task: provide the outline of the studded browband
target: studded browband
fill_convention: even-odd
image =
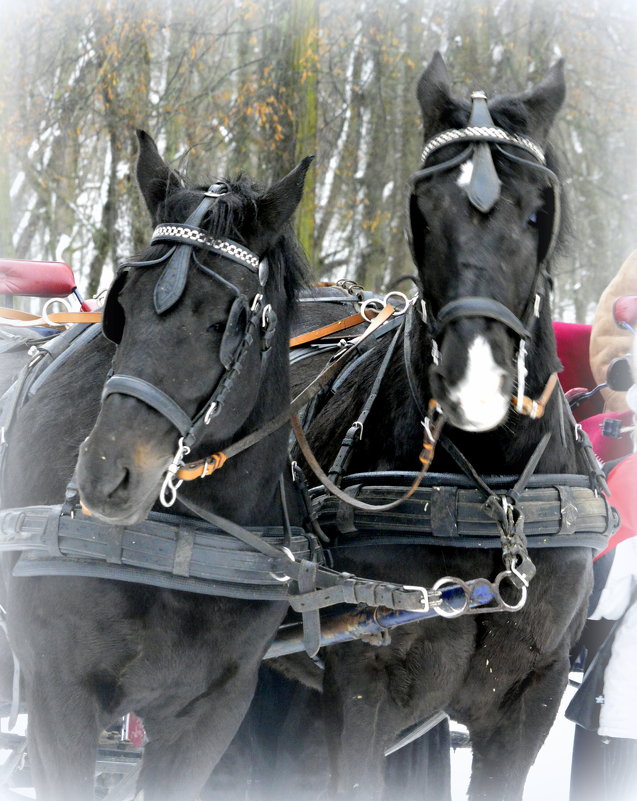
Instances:
[[[161,224],[156,227],[153,233],[151,244],[168,241],[183,244],[193,245],[219,254],[249,268],[254,271],[258,271],[260,262],[259,258],[251,251],[239,244],[227,238],[214,238],[198,227],[185,224],[176,225],[172,224]]]
[[[423,164],[435,150],[458,141],[489,142],[512,145],[523,149],[531,153],[543,166],[546,162],[545,156],[539,145],[529,138],[518,134],[511,134],[500,128],[493,126],[469,126],[462,129],[452,129],[444,131],[427,142],[422,152],[421,157]]]

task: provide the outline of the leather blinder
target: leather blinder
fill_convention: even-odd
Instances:
[[[221,362],[226,369],[230,368],[244,339],[249,321],[250,317],[250,311],[248,301],[244,295],[240,295],[234,301],[231,307],[224,332],[219,352],[219,357]]]
[[[108,291],[105,302],[102,315],[102,330],[107,339],[117,345],[121,342],[125,320],[125,315],[124,310],[119,301],[119,295],[127,279],[127,271],[122,271],[117,275]]]

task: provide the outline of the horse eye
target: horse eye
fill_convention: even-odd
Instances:
[[[538,219],[537,214],[538,213],[534,212],[528,217],[527,222],[527,223],[530,227],[534,227],[537,226]]]
[[[225,321],[223,322],[218,322],[211,325],[207,328],[207,331],[212,333],[214,332],[216,333],[224,331],[225,327]]]

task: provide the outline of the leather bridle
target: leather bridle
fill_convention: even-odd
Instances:
[[[560,227],[560,183],[556,174],[546,166],[546,159],[543,149],[530,138],[516,134],[511,134],[494,124],[487,106],[487,97],[482,91],[471,94],[472,110],[467,128],[444,131],[426,142],[422,154],[423,167],[410,176],[409,217],[408,238],[414,260],[418,264],[414,228],[417,221],[417,207],[416,188],[419,183],[432,175],[458,167],[470,159],[474,160],[471,178],[464,188],[471,205],[484,214],[489,213],[500,199],[501,185],[493,159],[491,147],[495,147],[506,159],[541,172],[549,179],[550,192],[541,211],[540,242],[535,276],[527,305],[520,319],[503,304],[492,298],[477,296],[462,297],[448,303],[435,315],[424,297],[420,299],[421,317],[431,340],[432,361],[437,365],[440,353],[437,340],[449,324],[459,319],[477,317],[492,319],[501,323],[519,339],[517,362],[518,389],[516,399],[516,411],[523,412],[525,399],[524,390],[526,346],[532,335],[535,321],[539,316],[543,298],[550,293],[551,283],[548,264],[555,247]],[[465,142],[470,143],[461,153],[434,165],[426,165],[431,154],[447,146]],[[523,158],[511,152],[510,148],[521,150],[532,158]],[[551,375],[546,385],[552,387],[555,383]]]
[[[208,276],[232,291],[235,297],[231,307],[218,353],[224,370],[211,394],[198,413],[191,417],[173,398],[145,379],[123,374],[112,375],[105,383],[102,395],[102,402],[111,394],[124,394],[140,400],[166,418],[180,433],[177,451],[167,471],[160,496],[163,506],[170,506],[175,502],[177,489],[182,482],[175,478],[185,456],[202,436],[205,429],[219,413],[255,342],[259,342],[262,360],[269,350],[276,328],[276,313],[264,300],[269,271],[267,261],[231,239],[212,237],[198,227],[215,200],[230,191],[227,184],[219,182],[210,187],[195,210],[183,224],[163,224],[156,227],[150,245],[168,243],[172,247],[162,256],[154,260],[126,263],[109,291],[105,304],[102,323],[105,335],[117,344],[121,341],[124,319],[118,296],[129,268],[165,265],[154,290],[154,303],[157,314],[163,314],[177,302],[183,293],[191,264]],[[248,269],[258,281],[258,287],[250,302],[236,286],[202,263],[197,256],[198,249],[215,253]]]

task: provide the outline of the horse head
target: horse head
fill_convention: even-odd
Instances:
[[[244,178],[214,181],[209,187],[188,188],[163,160],[149,134],[139,132],[138,183],[156,228],[148,251],[121,268],[106,297],[102,331],[117,344],[111,375],[104,387],[101,409],[94,428],[81,447],[76,474],[80,495],[87,510],[109,523],[130,524],[146,517],[166,481],[164,474],[192,450],[194,458],[226,446],[246,426],[257,425],[261,418],[265,392],[269,392],[269,414],[287,402],[287,323],[290,301],[304,280],[303,263],[287,224],[302,196],[305,175],[311,159],[304,159],[290,174],[266,190]]]
[[[563,66],[560,60],[539,85],[519,95],[499,96],[488,102],[484,92],[474,92],[468,101],[453,98],[447,69],[443,59],[437,52],[419,80],[418,97],[424,122],[425,142],[421,168],[412,176],[409,203],[409,239],[419,275],[422,314],[432,361],[429,371],[430,394],[442,408],[449,422],[462,430],[479,432],[496,428],[507,419],[516,385],[519,397],[524,394],[525,354],[533,349],[538,316],[549,313],[545,297],[550,284],[548,264],[560,231],[560,187],[547,146],[547,134],[565,96]]]

